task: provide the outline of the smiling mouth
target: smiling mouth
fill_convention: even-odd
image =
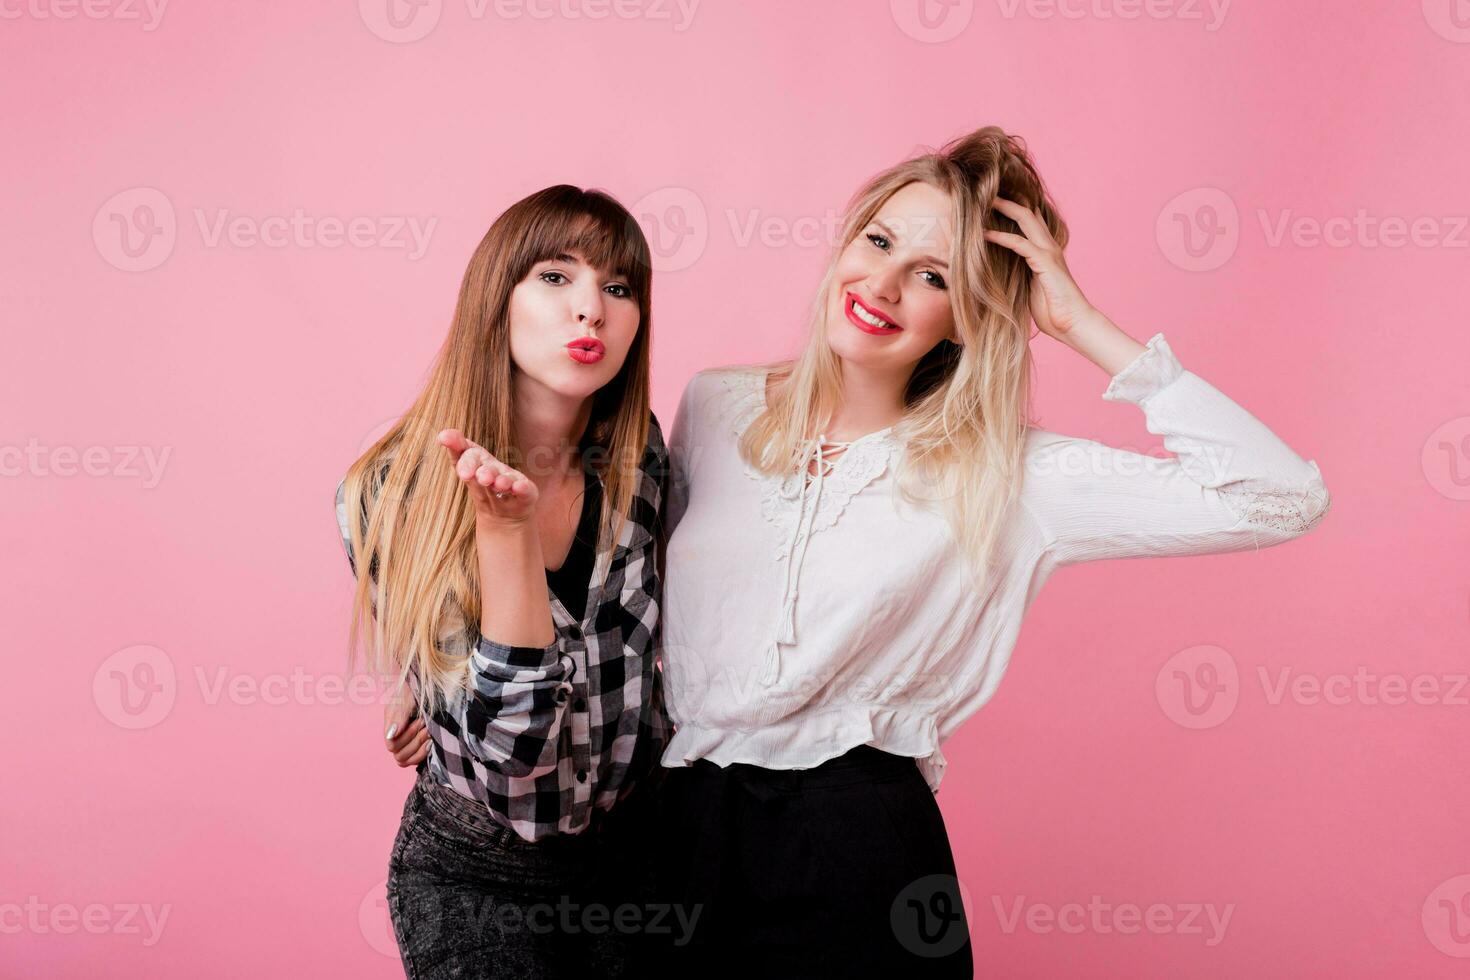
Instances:
[[[850,321],[871,333],[891,333],[900,332],[902,328],[865,305],[854,294],[849,292],[845,298],[846,314]]]

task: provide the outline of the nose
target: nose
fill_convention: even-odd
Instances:
[[[892,262],[882,262],[867,278],[867,285],[874,298],[890,303],[898,303],[901,297],[900,272]]]
[[[578,326],[594,330],[598,329],[603,325],[605,312],[601,290],[596,288],[582,291],[576,300],[574,307]]]

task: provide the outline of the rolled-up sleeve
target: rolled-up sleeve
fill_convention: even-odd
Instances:
[[[480,760],[513,777],[533,777],[555,770],[558,760],[557,746],[566,705],[573,689],[571,681],[575,666],[571,657],[561,652],[559,641],[544,647],[510,646],[481,637],[471,658],[471,681],[473,689],[462,705],[462,735],[467,748]]]
[[[572,691],[571,677],[575,667],[571,657],[561,652],[560,639],[544,647],[509,646],[484,637],[478,637],[470,654],[468,688],[446,704],[465,749],[478,760],[512,777],[532,777],[556,769],[558,741],[566,703]],[[343,546],[354,576],[359,572],[351,540],[349,509],[345,500],[345,477],[336,489],[336,513]],[[377,598],[377,566],[373,561],[370,591],[375,611]],[[464,624],[454,621],[449,636],[440,637],[444,646]]]

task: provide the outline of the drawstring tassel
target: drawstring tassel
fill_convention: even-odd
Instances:
[[[791,593],[785,601],[776,639],[777,644],[791,645],[796,643],[795,625],[796,593]]]
[[[763,672],[759,682],[763,685],[769,685],[774,683],[778,680],[781,667],[780,646],[778,642],[773,642],[768,649]]]

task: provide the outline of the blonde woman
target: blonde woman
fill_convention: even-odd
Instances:
[[[495,221],[469,260],[449,333],[421,394],[402,421],[352,465],[337,492],[338,519],[352,569],[359,573],[351,645],[370,620],[369,666],[407,686],[406,707],[387,738],[419,766],[389,862],[388,905],[408,977],[621,976],[638,917],[608,929],[609,911],[631,904],[640,916],[637,862],[624,867],[618,817],[636,823],[639,788],[663,745],[663,713],[656,696],[652,640],[658,614],[654,545],[667,455],[649,404],[649,247],[629,213],[605,194],[559,184],[519,201]]]
[[[1064,263],[1065,227],[1021,141],[989,126],[874,177],[852,199],[838,248],[818,289],[806,347],[793,361],[699,372],[683,393],[670,441],[672,464],[661,657],[673,737],[661,760],[662,898],[703,907],[693,940],[667,950],[679,970],[736,963],[750,975],[970,975],[973,958],[946,831],[935,798],[945,767],[942,744],[996,692],[1026,610],[1050,574],[1064,565],[1098,559],[1195,555],[1272,546],[1303,534],[1322,520],[1330,501],[1320,473],[1239,405],[1180,363],[1161,332],[1141,344],[1088,302]],[[1096,364],[1109,379],[1102,398],[1135,404],[1174,457],[1162,460],[1030,425],[1031,320],[1049,338]]]

